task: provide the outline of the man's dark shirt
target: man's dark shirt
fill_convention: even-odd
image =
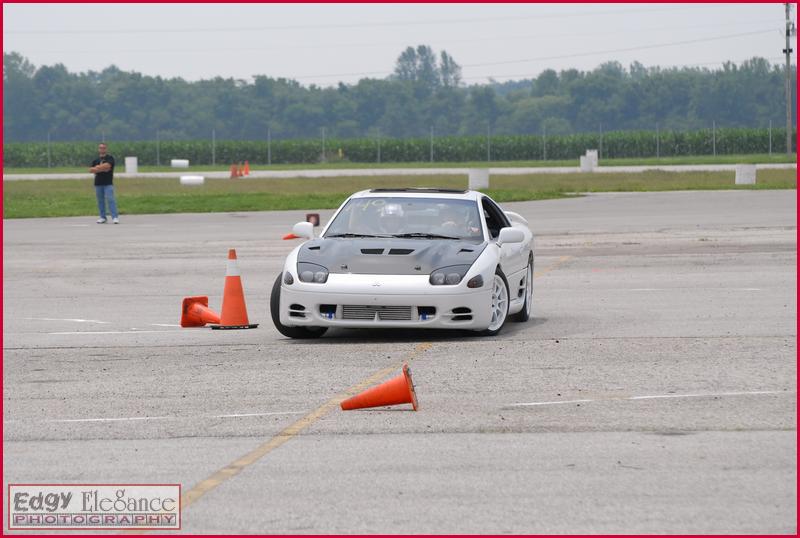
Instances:
[[[112,166],[109,171],[97,173],[95,174],[94,185],[97,186],[113,185],[113,174],[115,163],[113,156],[107,154],[101,158],[99,157],[92,162],[91,167],[97,166],[103,163],[108,163]]]

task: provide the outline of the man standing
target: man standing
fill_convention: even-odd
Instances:
[[[99,157],[93,161],[90,170],[94,175],[94,182],[99,212],[98,224],[102,224],[107,222],[106,213],[106,200],[108,200],[108,207],[111,213],[113,223],[118,225],[119,221],[113,186],[113,174],[115,162],[114,157],[107,153],[107,145],[101,142],[98,147]]]

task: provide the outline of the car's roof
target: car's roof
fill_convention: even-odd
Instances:
[[[378,188],[356,192],[350,196],[353,198],[388,197],[431,198],[473,200],[479,200],[483,194],[477,191],[435,188]]]

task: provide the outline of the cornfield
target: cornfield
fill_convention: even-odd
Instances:
[[[602,158],[630,158],[749,154],[785,151],[785,130],[773,129],[771,149],[768,129],[721,128],[712,133],[711,129],[689,132],[616,131],[601,134],[591,133],[544,137],[538,135],[437,137],[432,142],[433,161],[440,162],[564,160],[576,159],[588,149],[599,149]],[[177,141],[109,141],[109,152],[121,161],[124,156],[137,156],[140,165],[169,164],[170,159],[188,159],[192,165],[211,165],[213,160],[220,165],[248,160],[252,164],[307,164],[328,161],[346,161],[358,163],[426,162],[431,160],[431,140],[427,138],[392,139],[359,138],[355,139],[327,139],[323,153],[322,139],[263,141],[217,141],[213,148],[211,140]],[[96,142],[57,142],[52,144],[43,143],[8,143],[3,145],[3,166],[16,168],[53,166],[58,167],[85,166],[96,154]],[[796,147],[796,131],[793,135],[793,147]]]

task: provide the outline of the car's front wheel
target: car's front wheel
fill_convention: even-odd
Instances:
[[[480,331],[479,335],[486,336],[493,336],[499,333],[505,323],[508,316],[509,302],[509,297],[508,284],[505,276],[499,267],[496,270],[492,283],[491,310],[491,319],[490,324],[487,329]]]
[[[321,336],[327,331],[327,327],[293,327],[283,325],[280,321],[280,296],[282,273],[276,279],[271,292],[270,301],[270,311],[273,322],[277,330],[283,335],[290,338],[299,339],[306,339],[317,338]]]

